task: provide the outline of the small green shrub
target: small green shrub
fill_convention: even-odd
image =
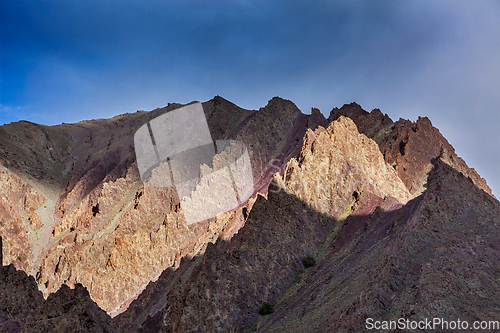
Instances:
[[[313,266],[317,263],[316,262],[315,258],[311,256],[306,256],[308,257],[303,258],[303,263],[306,268],[312,267]]]
[[[261,307],[260,306],[259,313],[261,315],[266,315],[270,314],[274,312],[274,305],[266,302],[265,301]]]

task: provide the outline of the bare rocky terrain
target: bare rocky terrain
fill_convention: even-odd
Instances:
[[[464,320],[499,320],[500,248],[498,229],[500,205],[483,179],[465,163],[427,118],[394,121],[376,109],[369,113],[354,103],[332,110],[327,120],[317,108],[306,116],[292,102],[275,97],[261,110],[244,110],[218,96],[202,104],[213,140],[232,139],[244,142],[250,151],[255,192],[250,200],[237,209],[199,223],[187,225],[173,189],[151,187],[140,181],[132,138],[136,129],[147,121],[182,105],[174,104],[148,112],[140,111],[115,117],[49,127],[26,122],[0,126],[0,231],[3,241],[0,312],[0,326],[8,331],[185,332],[317,332],[364,331],[364,322],[368,316],[382,320],[389,318],[459,317]],[[258,315],[263,302],[275,305],[271,315]],[[305,268],[304,257],[314,257],[317,265]]]
[[[482,190],[476,187],[471,180],[441,161],[437,161],[430,173],[427,190],[404,206],[390,198],[382,198],[371,194],[361,198],[356,209],[348,218],[329,246],[325,258],[303,275],[301,281],[291,288],[275,308],[275,313],[259,319],[257,332],[365,332],[366,319],[387,320],[397,320],[401,318],[417,321],[434,318],[442,318],[447,321],[466,320],[471,326],[474,321],[498,321],[500,306],[500,214],[500,203]],[[435,330],[446,332],[450,330]]]
[[[121,306],[134,297],[152,280],[157,278],[165,268],[178,265],[182,257],[195,255],[220,236],[233,234],[243,223],[242,209],[189,227],[185,223],[176,197],[169,189],[153,188],[141,183],[137,169],[133,145],[133,133],[147,120],[180,106],[172,104],[163,109],[119,116],[108,120],[95,120],[49,127],[23,122],[3,126],[0,142],[1,157],[4,168],[2,174],[6,186],[2,187],[4,203],[0,208],[1,228],[4,239],[6,261],[34,276],[45,296],[59,289],[62,284],[73,285],[78,282],[86,287],[95,301],[109,313],[118,312]],[[264,193],[273,173],[280,168],[286,159],[300,151],[301,141],[307,127],[308,116],[304,115],[289,101],[274,99],[259,112],[243,110],[219,97],[205,103],[205,113],[214,139],[237,139],[246,143],[250,149],[256,188]]]

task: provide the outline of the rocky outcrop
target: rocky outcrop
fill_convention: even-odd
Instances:
[[[395,171],[386,163],[375,142],[364,135],[359,133],[356,126],[352,120],[343,116],[329,124],[327,129],[320,127],[314,131],[308,130],[304,142],[304,146],[298,158],[290,161],[285,172],[286,180],[286,189],[308,204],[315,210],[334,217],[338,219],[351,200],[358,200],[364,191],[368,191],[382,198],[389,196],[396,198],[402,203],[406,203],[411,197],[403,182],[399,179]]]
[[[48,127],[25,122],[0,127],[0,219],[0,229],[6,251],[3,261],[31,274],[30,279],[12,267],[2,269],[7,285],[11,275],[20,277],[15,284],[28,291],[35,283],[47,299],[43,300],[40,293],[28,292],[40,307],[54,306],[54,312],[18,310],[14,314],[6,304],[1,319],[16,329],[33,326],[49,330],[65,330],[64,325],[98,330],[109,325],[109,318],[96,311],[88,296],[107,312],[115,316],[112,323],[119,331],[246,331],[252,328],[266,331],[276,327],[278,318],[287,327],[304,328],[288,316],[299,316],[313,327],[325,318],[334,331],[345,329],[360,330],[358,314],[366,309],[368,315],[395,316],[412,301],[408,290],[407,277],[416,281],[421,261],[434,265],[442,263],[429,260],[427,249],[468,268],[468,262],[452,256],[469,248],[482,260],[497,250],[490,227],[474,221],[478,218],[498,224],[493,217],[497,203],[483,179],[458,158],[449,144],[425,117],[414,123],[402,120],[395,123],[377,109],[368,114],[355,103],[333,110],[328,121],[314,108],[310,116],[304,115],[291,101],[275,98],[258,111],[243,110],[219,96],[203,105],[213,140],[236,140],[245,143],[249,151],[254,179],[255,195],[240,207],[199,223],[188,225],[174,189],[152,187],[140,181],[133,146],[133,132],[147,121],[182,105],[174,104],[148,112],[141,111],[112,118]],[[469,234],[460,234],[461,226],[478,229],[480,243],[489,248],[481,252],[469,240]],[[37,326],[39,322],[17,320],[22,317],[43,319],[49,316],[67,318],[55,326]],[[277,312],[266,321],[259,317],[258,309],[264,302],[277,303]],[[302,258],[313,255],[320,264],[306,272]],[[421,281],[422,290],[435,298],[441,295]],[[359,285],[376,290],[369,295],[359,294]],[[446,198],[445,186],[454,186],[453,199]],[[464,210],[457,209],[459,200],[465,200]],[[93,318],[88,327],[80,318]],[[468,191],[478,197],[473,199],[460,191]],[[404,250],[407,241],[412,242],[408,253]],[[314,302],[316,298],[326,303],[323,307]],[[425,239],[441,244],[437,249]],[[495,295],[485,283],[487,295]],[[469,297],[462,284],[462,297]],[[453,237],[441,235],[449,229]],[[389,301],[397,308],[385,308]],[[345,297],[346,289],[355,296]],[[438,165],[426,180],[434,164]],[[421,314],[429,310],[420,306]],[[450,312],[462,310],[449,307]],[[310,304],[305,309],[298,304]],[[456,299],[446,298],[448,304]]]
[[[322,332],[327,331],[342,332],[365,331],[368,317],[379,321],[390,320],[417,321],[439,317],[447,321],[466,320],[471,327],[474,321],[497,320],[500,308],[498,282],[500,274],[500,203],[475,185],[472,181],[439,160],[431,171],[426,192],[403,207],[399,203],[385,199],[375,210],[372,202],[360,200],[358,208],[346,221],[329,248],[329,253],[322,261],[301,278],[305,283],[297,285],[288,292],[287,296],[275,309],[275,313],[259,322],[257,332],[283,331],[290,332]],[[437,331],[448,331],[437,326]]]
[[[11,264],[0,268],[0,331],[5,332],[115,332],[116,330],[109,317],[90,297],[86,289],[78,283],[74,289],[64,286],[45,300],[38,288],[34,278],[19,270]],[[0,258],[2,257],[1,252],[2,239],[0,236]]]
[[[12,263],[34,276],[45,297],[59,289],[62,283],[72,287],[79,282],[88,289],[92,298],[109,313],[118,314],[150,281],[156,279],[167,267],[178,267],[181,257],[202,254],[208,243],[213,242],[219,237],[228,238],[242,226],[254,200],[234,211],[187,227],[177,196],[170,189],[152,188],[140,181],[134,154],[133,137],[135,130],[147,121],[181,106],[180,104],[170,104],[166,107],[147,112],[141,111],[112,118],[87,121],[50,127],[23,122],[6,125],[1,129],[7,136],[0,137],[1,160],[4,165],[5,185],[1,189],[0,213],[4,221],[0,228],[6,244],[6,263]],[[292,102],[276,98],[272,99],[267,106],[258,111],[244,110],[218,96],[204,104],[204,110],[213,140],[234,139],[244,142],[249,149],[256,190],[265,194],[272,175],[278,171],[282,173],[289,158],[299,153],[310,116],[303,115]]]
[[[339,109],[335,108],[330,113],[329,120],[333,120],[343,115],[354,120],[360,131],[377,142],[386,161],[395,168],[399,176],[412,194],[420,194],[424,189],[427,175],[434,159],[439,158],[452,167],[471,179],[480,188],[489,194],[494,195],[484,179],[478,175],[474,169],[468,167],[464,160],[457,156],[454,149],[427,117],[421,117],[415,122],[401,119],[394,123],[387,115],[383,115],[380,110],[375,109],[370,113],[366,112],[357,103],[352,103]]]
[[[386,164],[375,142],[358,132],[352,120],[343,117],[331,123],[327,129],[320,127],[315,131],[308,130],[300,157],[289,162],[284,176],[275,175],[269,193],[268,200],[261,196],[256,201],[244,226],[229,242],[219,241],[214,245],[209,245],[204,255],[182,263],[178,271],[166,271],[157,282],[151,283],[126,312],[114,319],[122,331],[180,331],[184,332],[213,331],[247,331],[257,323],[259,306],[266,302],[273,303],[282,297],[288,287],[303,269],[302,258],[317,255],[321,244],[333,228],[342,224],[342,213],[347,210],[349,214],[365,196],[387,198],[404,203],[412,197],[392,168]]]

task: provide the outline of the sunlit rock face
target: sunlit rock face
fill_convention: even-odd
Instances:
[[[304,146],[298,159],[292,159],[288,164],[285,174],[286,189],[310,205],[314,210],[339,218],[344,209],[353,198],[357,199],[364,191],[368,191],[382,198],[390,196],[396,198],[402,203],[406,203],[411,197],[410,193],[393,168],[386,163],[377,145],[374,141],[359,133],[355,124],[350,118],[341,117],[337,120],[332,122],[326,129],[320,127],[314,131],[308,130],[305,137]]]
[[[286,161],[300,151],[309,116],[302,114],[292,102],[275,98],[259,111],[244,110],[220,97],[216,97],[202,105],[202,113],[213,142],[239,142],[246,148],[221,170],[230,170],[235,189],[235,204],[207,213],[199,202],[180,195],[175,187],[158,186],[141,180],[140,169],[137,164],[134,136],[142,125],[180,108],[181,104],[170,104],[166,107],[148,112],[141,111],[116,117],[48,127],[26,122],[14,123],[0,127],[1,170],[2,184],[0,191],[1,234],[4,238],[4,264],[11,263],[35,277],[39,288],[46,297],[59,289],[63,283],[73,287],[78,282],[88,289],[92,298],[109,313],[119,313],[152,280],[156,279],[165,268],[178,266],[181,258],[203,253],[208,243],[213,242],[219,237],[228,239],[243,225],[258,192],[267,193],[267,187],[274,173],[283,172]],[[208,191],[213,195],[215,191],[204,185],[215,182],[208,175],[197,183],[198,191],[192,197],[204,198]],[[181,200],[191,200],[191,205],[182,206]],[[215,158],[224,159],[223,148]],[[190,215],[187,222],[185,208]],[[198,172],[205,166],[197,166]]]
[[[143,125],[184,106],[176,103],[152,111],[50,127],[21,122],[0,127],[0,234],[3,238],[3,265],[0,282],[22,295],[14,308],[2,307],[0,317],[10,330],[33,326],[33,331],[64,330],[70,326],[89,331],[175,331],[179,332],[220,331],[361,331],[365,316],[430,316],[430,305],[439,297],[443,316],[475,319],[484,301],[497,309],[499,265],[497,239],[499,204],[484,180],[464,163],[426,117],[414,122],[400,120],[396,123],[376,109],[369,114],[355,103],[333,110],[327,120],[317,109],[305,116],[292,102],[275,97],[259,111],[244,110],[218,96],[201,106],[211,140],[211,152],[201,159],[191,154],[193,148],[172,155],[165,161],[157,159],[149,180],[144,178],[134,137]],[[273,315],[259,317],[259,307],[265,302],[276,304]],[[312,255],[318,263],[310,269],[304,266],[303,258]],[[480,262],[477,273],[461,274],[464,270],[471,272],[472,262]],[[28,314],[24,304],[31,302],[38,308]],[[186,161],[195,161],[195,169],[182,168]],[[459,285],[458,296],[444,291]],[[208,209],[203,203],[208,197],[215,206]],[[13,296],[5,294],[3,301],[9,303]],[[147,144],[156,147],[156,139]]]
[[[379,145],[385,159],[396,171],[398,175],[413,195],[421,193],[424,189],[425,183],[433,161],[438,158],[471,179],[474,184],[489,194],[494,195],[484,179],[472,168],[468,167],[464,160],[457,156],[454,149],[427,117],[421,117],[415,122],[403,119],[393,122],[388,116],[383,114],[378,108],[369,113],[365,111],[356,103],[345,104],[341,109],[335,108],[330,112],[329,121],[334,120],[343,115],[352,119],[356,124],[360,132],[375,140]]]
[[[386,199],[402,205],[410,199],[411,195],[392,167],[386,163],[376,143],[359,132],[352,120],[342,117],[325,128],[319,127],[314,131],[308,129],[299,157],[289,160],[284,175],[275,174],[269,189],[268,200],[260,196],[255,203],[244,226],[228,243],[221,241],[208,248],[204,256],[189,262],[183,262],[179,271],[165,272],[158,282],[148,286],[145,291],[131,306],[131,310],[115,318],[118,325],[125,330],[133,330],[143,325],[153,330],[208,331],[244,331],[250,329],[257,318],[257,309],[263,301],[276,302],[300,272],[303,257],[317,254],[321,244],[326,240],[331,229],[342,224],[341,217],[345,211],[349,213],[357,209],[359,201],[365,202],[368,197],[373,207]],[[132,318],[138,309],[143,309],[143,316]]]

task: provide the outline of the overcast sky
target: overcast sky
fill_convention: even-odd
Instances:
[[[403,117],[414,121],[420,116],[428,116],[467,162],[486,178],[496,195],[500,197],[500,177],[497,172],[500,159],[500,1],[269,1],[48,1],[0,0],[0,25],[0,124],[23,119],[48,125],[111,117],[117,114],[165,106],[169,102],[207,101],[217,94],[247,109],[258,109],[274,96],[290,99],[305,113],[310,113],[310,107],[317,107],[326,115],[334,108],[355,101],[368,111],[378,108],[395,120]]]

